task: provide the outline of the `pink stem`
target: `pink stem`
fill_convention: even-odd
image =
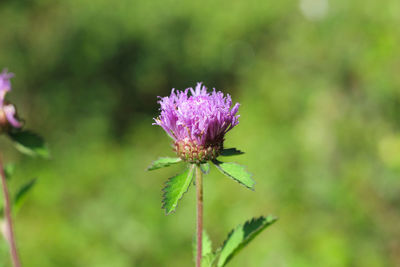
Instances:
[[[202,253],[202,244],[203,222],[203,182],[201,169],[198,165],[196,168],[196,176],[197,198],[197,250],[196,267],[201,267]]]
[[[9,193],[7,188],[6,179],[2,162],[0,157],[0,173],[4,199],[4,213],[6,221],[5,224],[5,236],[8,241],[10,245],[10,251],[12,262],[14,267],[21,267],[20,261],[18,255],[15,239],[12,220],[11,214],[11,210]]]

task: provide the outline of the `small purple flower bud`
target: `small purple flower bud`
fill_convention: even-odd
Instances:
[[[238,124],[239,115],[236,114],[240,105],[237,102],[232,109],[232,101],[230,95],[225,96],[222,92],[214,90],[210,93],[207,92],[207,88],[200,83],[198,83],[195,89],[189,88],[184,91],[175,91],[173,88],[170,97],[160,97],[159,101],[161,113],[159,117],[155,119],[155,125],[161,126],[174,141],[174,150],[181,159],[188,162],[197,164],[212,160],[219,156],[223,148],[225,134]]]
[[[7,69],[4,69],[2,73],[0,75],[0,105],[4,105],[3,104],[6,93],[10,91],[11,89],[11,84],[10,79],[15,75],[12,73],[8,73]]]
[[[17,128],[21,128],[22,124],[17,118],[15,106],[5,101],[5,97],[7,93],[11,90],[11,84],[10,79],[15,75],[6,71],[8,70],[4,70],[0,75],[0,132],[2,132],[10,130],[10,127]]]

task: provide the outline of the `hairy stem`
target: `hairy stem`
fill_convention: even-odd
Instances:
[[[5,227],[4,231],[5,237],[8,241],[10,246],[10,251],[12,262],[14,267],[21,267],[21,266],[16,246],[12,220],[11,214],[11,210],[9,193],[7,188],[6,177],[4,171],[3,165],[0,156],[0,173],[3,192],[4,202],[4,213],[6,221],[5,222]]]
[[[203,181],[202,172],[199,166],[197,166],[196,169],[196,178],[197,200],[197,252],[196,263],[196,267],[201,267],[202,253],[202,245],[203,223]]]

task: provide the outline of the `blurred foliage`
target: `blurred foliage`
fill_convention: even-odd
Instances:
[[[14,191],[35,176],[38,180],[16,220],[17,238],[23,263],[27,266],[94,266],[98,267],[149,266],[188,266],[192,265],[191,244],[195,227],[194,189],[188,192],[176,213],[167,217],[161,209],[161,189],[165,180],[182,170],[178,165],[148,174],[146,167],[159,156],[173,156],[168,139],[161,128],[150,125],[158,110],[156,95],[168,95],[172,87],[183,89],[201,80],[207,85],[232,94],[234,101],[240,101],[241,124],[227,135],[226,146],[244,150],[246,154],[234,160],[248,167],[257,183],[253,192],[224,177],[213,166],[205,181],[205,225],[215,245],[221,244],[228,231],[238,224],[254,216],[273,214],[280,218],[279,222],[255,239],[229,266],[372,266],[400,266],[400,74],[400,4],[399,0],[377,1],[314,0],[270,1],[129,1],[81,0],[59,1],[50,0],[20,1],[3,0],[0,4],[0,63],[17,75],[13,80],[14,91],[9,96],[28,126],[46,137],[52,151],[50,160],[33,159],[16,154],[7,140],[0,140],[2,153],[7,162],[16,162],[17,166],[10,187]],[[10,266],[4,242],[0,242],[0,266]]]

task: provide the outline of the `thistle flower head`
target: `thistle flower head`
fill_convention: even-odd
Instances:
[[[211,93],[207,92],[207,88],[200,83],[198,83],[195,89],[189,88],[184,91],[175,91],[173,88],[170,97],[160,97],[159,103],[161,107],[161,113],[159,117],[155,119],[155,125],[161,126],[174,141],[174,148],[179,157],[186,161],[193,163],[202,163],[216,158],[220,153],[223,147],[223,143],[225,134],[238,124],[239,115],[236,115],[240,103],[236,103],[232,108],[232,100],[228,93],[225,97],[223,93],[214,89]]]
[[[10,126],[15,128],[19,128],[22,127],[22,123],[18,121],[17,117],[16,116],[16,110],[14,105],[9,103],[5,101],[5,97],[7,93],[11,90],[11,84],[10,79],[15,75],[6,71],[8,70],[3,70],[3,71],[0,75],[0,131],[8,130]]]

